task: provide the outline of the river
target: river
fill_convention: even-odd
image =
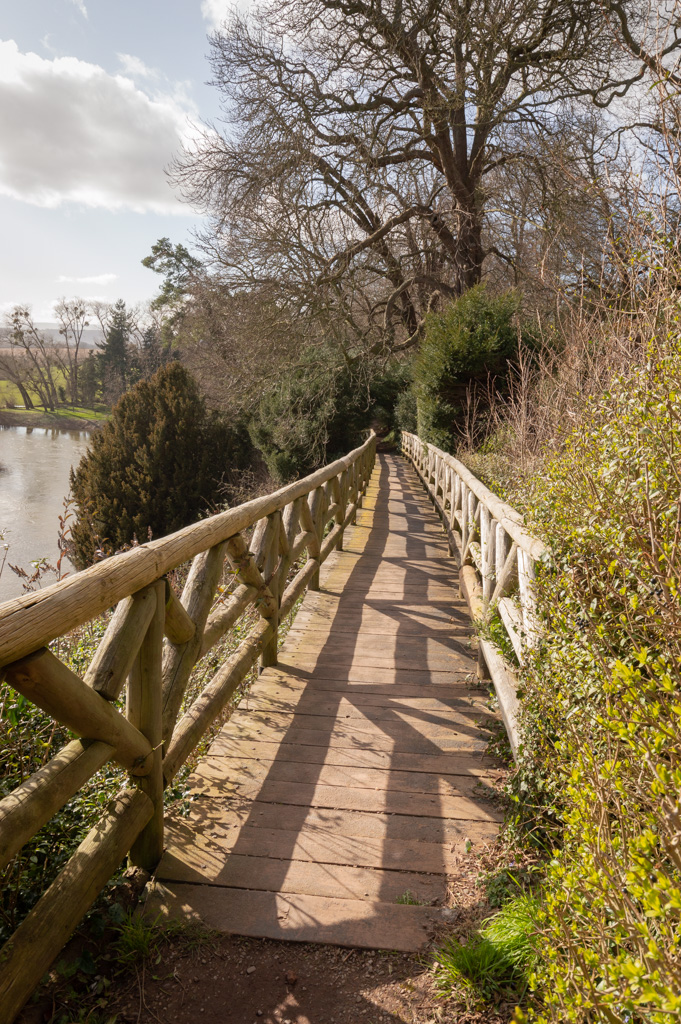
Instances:
[[[0,531],[5,537],[0,544],[0,563],[5,553],[2,549],[8,543],[7,557],[0,578],[0,602],[23,594],[22,581],[9,568],[10,562],[32,572],[31,562],[45,557],[54,565],[58,557],[59,516],[63,513],[64,498],[68,494],[70,469],[77,465],[87,446],[90,434],[86,431],[59,430],[51,428],[13,426],[0,428]],[[44,577],[43,586],[55,582],[54,574]],[[66,560],[62,564],[62,572],[73,570]]]

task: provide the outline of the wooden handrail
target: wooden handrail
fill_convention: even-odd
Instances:
[[[248,528],[261,519],[321,487],[328,481],[360,462],[370,451],[375,452],[375,438],[373,434],[366,442],[348,455],[304,478],[268,495],[256,498],[237,507],[207,518],[169,535],[110,558],[47,588],[0,604],[0,666],[18,659],[98,615],[123,599],[159,579],[174,568]]]
[[[443,521],[452,553],[457,552],[460,561],[459,580],[462,593],[466,598],[472,618],[485,626],[496,611],[521,665],[527,648],[535,644],[538,636],[534,590],[535,564],[548,558],[548,550],[542,541],[531,534],[525,527],[520,513],[503,501],[480,481],[456,458],[410,433],[402,432],[402,450],[417,471]],[[519,743],[517,681],[514,669],[490,640],[482,634],[479,638],[479,674],[491,676],[496,689],[505,726],[514,755],[518,752]]]
[[[110,759],[128,768],[137,787],[122,794],[113,809],[90,834],[0,953],[0,1024],[9,1024],[126,852],[133,864],[152,870],[163,850],[163,793],[260,656],[262,666],[276,664],[278,626],[307,588],[318,588],[320,566],[342,541],[345,528],[354,520],[375,461],[376,438],[373,432],[357,450],[295,483],[111,558],[46,589],[0,605],[0,665],[7,682],[80,737],[0,802],[0,867],[4,864]],[[114,606],[118,606],[82,680],[47,648],[52,641]],[[256,611],[247,636],[183,713],[187,687],[196,664],[251,607]],[[182,596],[176,595],[165,574],[193,558]],[[38,942],[39,956],[16,956],[30,942]],[[226,566],[232,578],[228,594],[218,590]],[[64,893],[82,879],[83,889],[69,902]],[[114,706],[127,682],[125,713]],[[253,526],[250,543],[241,535]],[[288,579],[302,557],[307,561]]]

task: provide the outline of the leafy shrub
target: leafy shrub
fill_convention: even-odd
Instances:
[[[609,391],[595,401],[560,453],[548,460],[527,497],[535,530],[548,539],[554,563],[540,572],[538,591],[544,639],[524,678],[525,760],[521,777],[525,792],[548,807],[547,821],[557,821],[540,924],[543,958],[534,980],[540,1006],[532,1015],[538,1021],[666,1022],[681,1012],[679,969],[681,950],[681,807],[681,612],[679,588],[681,577],[681,418],[681,344],[673,337],[658,349],[651,345],[648,363],[613,381]]]
[[[94,561],[97,547],[109,554],[137,538],[140,542],[172,532],[194,521],[220,497],[223,478],[232,467],[249,459],[249,446],[242,430],[232,428],[214,413],[209,412],[191,375],[176,361],[161,368],[151,379],[140,381],[115,405],[111,419],[92,435],[89,447],[72,477],[72,491],[80,510],[72,532],[75,561],[80,568]]]
[[[418,432],[420,437],[447,451],[455,450],[466,418],[469,396],[479,403],[477,410],[478,420],[489,386],[502,387],[510,364],[517,356],[520,338],[524,346],[532,346],[535,340],[533,331],[519,320],[519,297],[514,291],[493,297],[483,285],[477,285],[440,312],[428,314],[424,339],[413,366],[414,384],[418,413]]]

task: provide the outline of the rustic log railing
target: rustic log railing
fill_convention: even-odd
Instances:
[[[6,682],[79,737],[66,745],[53,759],[0,802],[0,867],[4,867],[19,850],[106,762],[113,761],[129,771],[133,785],[122,790],[0,952],[0,1024],[11,1024],[35,986],[127,853],[133,865],[152,870],[163,852],[163,792],[259,658],[262,666],[276,664],[278,626],[306,589],[319,589],[319,568],[333,549],[342,547],[344,529],[353,522],[375,462],[375,437],[373,433],[359,449],[300,481],[104,561],[49,588],[0,605],[0,663]],[[260,614],[247,635],[185,712],[180,715],[191,673],[197,663],[251,606]],[[117,605],[91,663],[82,679],[47,648],[50,642]],[[165,574],[193,558],[183,593],[178,597]],[[226,564],[235,577],[236,587],[226,594],[217,590]],[[113,707],[127,682],[125,714]],[[287,577],[305,557],[304,563],[289,582]],[[248,544],[241,532],[254,527]]]
[[[525,529],[521,515],[487,488],[457,459],[412,434],[402,432],[402,451],[415,467],[443,521],[452,552],[457,552],[460,560],[459,581],[462,594],[467,600],[471,616],[483,629],[479,638],[479,672],[490,676],[495,686],[505,726],[515,756],[519,747],[517,680],[514,668],[484,632],[493,615],[497,613],[519,662],[523,663],[526,649],[538,641],[534,589],[536,563],[548,556],[545,545]]]

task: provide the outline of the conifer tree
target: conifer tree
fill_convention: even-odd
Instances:
[[[98,548],[107,555],[137,539],[141,543],[190,524],[219,499],[223,474],[246,456],[243,438],[207,409],[193,378],[177,360],[161,368],[152,378],[140,381],[118,401],[110,420],[94,433],[87,451],[71,478],[72,492],[80,510],[72,533],[74,562],[81,568],[95,560]]]
[[[128,342],[130,331],[130,317],[123,299],[119,299],[112,307],[111,319],[106,331],[104,342],[99,344],[100,354],[100,365],[102,381],[102,392],[105,400],[113,404],[125,391],[128,381]]]

